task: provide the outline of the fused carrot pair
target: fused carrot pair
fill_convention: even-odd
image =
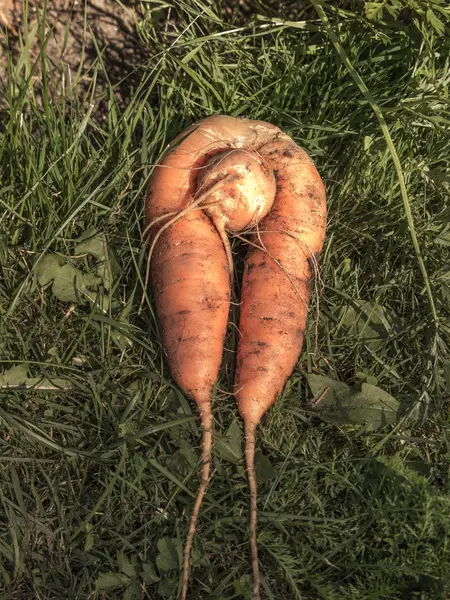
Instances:
[[[256,536],[256,481],[254,463],[256,426],[282,390],[297,361],[302,345],[312,284],[325,235],[326,219],[326,201],[324,185],[311,159],[291,138],[269,123],[216,115],[193,125],[176,138],[151,176],[146,202],[146,218],[150,247],[148,267],[164,348],[172,375],[184,393],[197,402],[203,431],[201,481],[193,510],[184,553],[184,571],[181,598],[185,600],[188,586],[190,555],[200,507],[209,480],[213,425],[211,407],[212,391],[218,377],[228,319],[233,271],[228,234],[252,230],[243,278],[237,359],[234,392],[245,428],[245,454],[251,499],[250,514],[250,532],[253,578],[253,600],[261,598]]]

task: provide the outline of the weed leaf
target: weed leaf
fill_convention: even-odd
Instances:
[[[123,595],[122,600],[141,600],[142,596],[142,592],[140,583],[136,581],[134,581],[130,583],[125,590]]]
[[[113,282],[119,271],[118,264],[113,253],[109,247],[105,233],[99,233],[94,228],[90,227],[80,236],[79,241],[75,248],[76,255],[84,254],[91,255],[97,260],[96,269],[96,273],[102,280],[103,284],[106,289],[111,289]]]
[[[390,331],[390,326],[384,309],[380,306],[370,302],[359,300],[355,300],[352,305],[345,307],[341,312],[341,317],[343,324],[356,334],[359,339],[374,349],[380,346],[387,338]]]
[[[311,392],[316,399],[328,389],[326,396],[327,403],[337,403],[340,399],[348,397],[350,391],[350,387],[344,383],[322,375],[321,375],[311,373],[306,375]]]
[[[160,571],[169,571],[178,568],[178,556],[176,548],[177,540],[166,537],[159,539],[157,544],[158,550],[158,554],[156,560],[156,565]]]
[[[120,571],[132,579],[137,576],[137,569],[135,565],[128,559],[122,551],[117,552],[117,560]]]
[[[96,581],[96,585],[98,590],[103,591],[109,591],[117,589],[129,583],[130,579],[125,575],[121,573],[110,572],[106,572],[99,575]]]
[[[365,424],[369,432],[396,421],[400,403],[388,393],[377,386],[367,383],[363,383],[360,391],[350,389],[347,385],[329,378],[313,374],[308,374],[307,381],[314,396],[324,394],[319,403],[313,405],[322,419],[328,422],[341,425],[346,424],[356,425]]]
[[[272,479],[277,476],[277,472],[270,461],[268,457],[264,455],[259,450],[255,454],[255,466],[256,474],[258,482],[263,483]]]
[[[28,363],[22,363],[11,367],[3,372],[0,376],[0,388],[12,386],[19,386],[24,385],[27,381],[28,367]]]
[[[216,435],[216,443],[215,447],[217,455],[222,459],[231,463],[238,464],[242,459],[242,433],[238,422],[235,418],[224,435]]]
[[[36,266],[35,271],[40,285],[43,286],[52,283],[52,292],[61,302],[75,302],[79,304],[86,304],[89,298],[94,298],[96,294],[89,290],[95,289],[97,285],[101,283],[100,278],[91,273],[86,274],[81,271],[70,264],[65,263],[65,259],[52,254],[48,254],[42,258]]]
[[[142,563],[142,567],[141,578],[145,584],[150,584],[158,582],[160,579],[159,575],[156,572],[154,565],[148,562],[143,564]]]

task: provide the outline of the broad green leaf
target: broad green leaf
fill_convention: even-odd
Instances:
[[[352,390],[344,383],[310,373],[307,378],[311,390],[315,397],[324,394],[319,403],[313,406],[317,411],[320,418],[331,423],[342,425],[347,424],[366,424],[368,430],[372,431],[395,421],[400,407],[399,402],[388,393],[377,386],[367,383],[363,383],[360,391]]]
[[[142,570],[141,575],[142,581],[146,584],[150,584],[158,582],[161,579],[157,573],[153,564],[148,562],[142,564]]]
[[[72,387],[70,381],[60,378],[45,379],[41,377],[35,377],[31,378],[27,376],[28,370],[28,363],[21,363],[21,364],[13,366],[3,372],[0,376],[0,388],[17,387],[33,388],[37,390],[48,391],[55,391],[69,389]]]
[[[125,423],[121,423],[118,425],[119,437],[119,438],[123,438],[136,434],[139,428],[139,423],[136,421],[131,420],[127,420]]]
[[[256,451],[255,456],[255,465],[256,475],[258,482],[262,483],[271,480],[277,476],[277,472],[272,465],[268,457],[264,456],[260,451]]]
[[[17,386],[25,385],[27,381],[28,365],[27,363],[22,363],[11,367],[3,372],[0,376],[0,387]]]
[[[43,286],[52,283],[52,292],[58,299],[64,302],[75,302],[79,304],[87,304],[88,298],[95,299],[95,294],[93,290],[101,283],[101,279],[93,274],[86,274],[69,264],[66,264],[64,258],[52,254],[48,254],[42,258],[36,266],[35,271],[40,285]]]
[[[377,385],[378,381],[379,380],[375,377],[365,372],[356,372],[355,376],[363,382],[366,382],[373,385]]]
[[[185,442],[190,443],[190,436],[188,427],[184,424],[171,428],[169,432],[171,439],[175,441],[181,449]],[[168,402],[174,404],[178,402],[178,397],[175,390],[170,390],[167,395]]]
[[[195,464],[193,465],[189,462],[184,454],[180,451],[176,451],[163,457],[161,457],[161,461],[168,470],[178,474],[179,475],[184,478],[192,472],[192,469],[198,466],[198,462],[197,455],[196,456]]]
[[[357,335],[359,339],[374,349],[380,346],[387,338],[391,328],[384,309],[380,306],[373,303],[360,300],[355,300],[352,305],[343,308],[340,315],[344,325]]]
[[[191,556],[191,562],[192,566],[199,567],[207,567],[211,564],[208,555],[203,551],[201,551],[194,545]]]
[[[184,477],[198,467],[199,461],[198,455],[191,443],[189,433],[186,427],[179,426],[170,431],[171,438],[176,441],[179,446],[179,450],[171,453],[165,457],[165,464],[170,468],[174,469]]]
[[[363,383],[361,391],[353,394],[351,414],[353,420],[359,423],[363,422],[368,424],[368,429],[372,431],[391,423],[395,422],[400,405],[398,401],[387,392],[377,386],[367,383]]]
[[[251,576],[246,574],[242,576],[234,582],[235,593],[239,595],[239,597],[243,599],[250,600],[252,596],[252,581]]]
[[[169,571],[174,569],[178,569],[178,554],[176,548],[177,540],[164,537],[158,541],[157,545],[158,549],[158,554],[156,558],[156,565],[160,571]]]
[[[117,560],[120,571],[132,579],[137,577],[137,569],[136,565],[131,562],[121,550],[117,554]]]
[[[157,597],[161,598],[173,598],[173,595],[177,587],[178,583],[177,578],[168,578],[166,577],[160,581],[158,585],[157,593]]]
[[[103,284],[107,289],[111,289],[114,280],[119,271],[118,263],[109,247],[105,233],[98,232],[93,228],[88,228],[80,237],[79,242],[75,248],[76,255],[87,254],[92,256],[97,260],[96,271],[97,275],[102,279]]]
[[[191,444],[188,439],[180,439],[180,452],[186,461],[191,467],[195,467],[197,464],[197,455],[195,450]]]
[[[106,572],[99,575],[96,581],[96,586],[98,590],[103,591],[115,590],[125,585],[130,582],[130,579],[125,575],[121,573],[110,572]]]
[[[237,419],[234,419],[227,431],[225,435],[216,435],[215,450],[219,457],[223,460],[237,464],[242,460],[242,433]]]
[[[327,390],[326,394],[320,403],[324,402],[333,404],[344,398],[347,398],[350,393],[350,387],[344,383],[325,376],[311,373],[306,375],[308,384],[315,400],[316,400]]]
[[[142,595],[142,591],[140,583],[135,581],[129,584],[125,590],[121,600],[141,600],[143,596]]]

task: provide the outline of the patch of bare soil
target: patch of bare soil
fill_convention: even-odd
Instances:
[[[117,92],[119,99],[126,100],[130,89],[139,81],[141,74],[135,70],[149,59],[148,52],[140,42],[136,29],[138,2],[127,0],[120,2],[116,0],[48,0],[45,24],[46,54],[49,62],[48,67],[53,93],[66,93],[68,84],[73,83],[79,68],[82,74],[81,81],[86,88],[92,76],[92,65],[97,61],[100,52],[106,73],[99,69],[98,86],[100,90],[107,77],[113,85],[117,85]],[[25,32],[22,0],[0,0],[0,103],[4,94],[6,83],[6,49],[8,45],[14,61],[18,59]],[[35,80],[40,80],[42,71],[39,59],[41,48],[39,25],[43,20],[43,0],[30,0],[28,26],[31,64],[37,61],[33,74]]]

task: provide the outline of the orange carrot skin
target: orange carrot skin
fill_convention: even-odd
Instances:
[[[325,233],[326,217],[326,202],[324,185],[313,163],[306,153],[291,140],[284,139],[266,144],[259,151],[274,170],[277,180],[277,194],[271,211],[259,225],[259,235],[252,239],[254,243],[264,246],[266,251],[255,248],[251,249],[247,258],[243,277],[240,324],[240,335],[235,383],[235,391],[240,413],[246,423],[256,425],[281,392],[296,363],[302,346],[315,264],[322,248]]]
[[[164,231],[156,246],[152,264],[152,284],[162,340],[171,372],[180,387],[199,404],[210,403],[212,390],[217,378],[222,357],[223,343],[228,319],[230,291],[227,261],[222,243],[213,224],[202,212],[196,210],[188,214],[179,222]]]

